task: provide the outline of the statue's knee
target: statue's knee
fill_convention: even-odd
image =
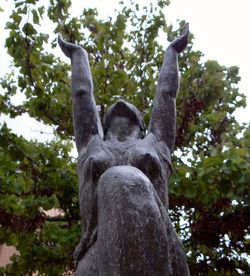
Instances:
[[[134,192],[135,193],[144,190],[148,190],[151,185],[150,181],[144,173],[138,169],[132,166],[116,166],[110,168],[104,172],[101,176],[99,180],[98,187],[98,194],[105,194],[111,197],[115,194],[124,193]]]

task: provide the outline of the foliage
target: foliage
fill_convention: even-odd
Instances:
[[[44,6],[44,1],[33,0],[15,1],[15,7],[6,28],[10,31],[5,44],[12,59],[12,71],[1,80],[0,109],[2,113],[14,118],[26,113],[44,124],[52,126],[54,131],[54,140],[49,142],[28,141],[16,135],[3,123],[0,130],[0,157],[1,161],[0,174],[0,242],[15,246],[21,255],[13,257],[13,263],[0,270],[8,275],[21,275],[35,271],[49,275],[56,275],[73,269],[72,253],[80,235],[76,170],[76,161],[70,154],[73,139],[69,75],[70,66],[52,54],[52,48],[56,47],[56,34],[60,32],[66,40],[82,45],[89,52],[97,103],[102,117],[108,106],[121,96],[134,104],[143,112],[145,120],[148,124],[157,77],[161,64],[164,50],[159,43],[159,34],[171,40],[179,34],[184,22],[180,22],[180,29],[176,31],[166,23],[162,10],[169,1],[156,1],[143,8],[133,1],[122,3],[112,18],[100,19],[96,9],[84,9],[80,17],[76,18],[70,15],[71,2],[67,0],[50,0],[48,5]],[[173,159],[174,172],[170,186],[170,215],[188,253],[191,275],[237,275],[240,271],[245,274],[249,272],[245,254],[249,248],[249,191],[250,171],[249,166],[250,128],[246,125],[239,125],[235,119],[234,112],[238,107],[246,105],[244,96],[238,92],[237,84],[240,80],[237,67],[233,66],[228,68],[220,65],[215,61],[203,61],[201,52],[192,50],[193,38],[191,34],[188,49],[180,56],[181,86],[177,103],[177,117],[176,153]],[[42,33],[45,24],[49,20],[55,34]],[[22,104],[15,104],[14,97],[19,94],[26,95]],[[59,209],[59,214],[51,217],[45,212],[54,208]]]

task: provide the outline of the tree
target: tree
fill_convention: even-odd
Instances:
[[[51,49],[45,50],[50,42],[52,48],[56,47],[56,34],[60,32],[66,40],[82,45],[89,53],[97,103],[102,117],[107,107],[117,99],[120,95],[137,106],[143,113],[146,124],[148,121],[158,73],[161,65],[164,49],[157,41],[160,32],[164,32],[170,41],[179,34],[185,22],[180,22],[180,27],[177,31],[167,24],[161,10],[168,5],[168,1],[158,0],[143,8],[133,1],[122,3],[112,18],[100,20],[96,9],[84,9],[80,18],[71,17],[69,12],[71,3],[69,0],[50,0],[48,5],[44,7],[44,2],[36,0],[15,1],[15,8],[6,26],[9,31],[6,46],[12,59],[12,71],[1,80],[2,91],[0,97],[1,112],[13,118],[26,114],[54,129],[54,139],[50,142],[28,141],[14,133],[3,122],[0,131],[0,195],[0,242],[15,246],[21,255],[12,258],[13,263],[0,270],[8,275],[20,275],[36,271],[50,275],[56,275],[74,269],[72,254],[80,235],[76,170],[76,159],[70,155],[73,139],[69,77],[69,66],[53,55]],[[220,65],[215,61],[202,61],[202,52],[192,50],[192,38],[191,34],[188,49],[180,56],[180,69],[182,78],[177,107],[178,113],[176,143],[176,153],[173,157],[174,172],[170,186],[170,215],[187,251],[191,275],[217,274],[230,275],[249,272],[245,253],[249,249],[248,230],[250,219],[249,201],[250,161],[250,130],[249,125],[239,125],[233,115],[236,108],[245,105],[245,99],[236,86],[239,81],[238,68],[234,66],[228,68]],[[52,37],[40,31],[47,16],[54,28]],[[25,94],[25,101],[18,105],[12,100],[17,93]],[[54,208],[61,210],[59,215],[52,217],[45,212]]]

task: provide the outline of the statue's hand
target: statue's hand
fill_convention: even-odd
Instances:
[[[171,46],[178,52],[176,53],[181,53],[186,47],[188,42],[189,28],[189,24],[187,23],[185,27],[184,33],[179,37],[175,39],[175,40],[171,42],[170,46]]]
[[[58,36],[58,43],[63,52],[67,57],[71,58],[74,51],[79,50],[84,50],[81,47],[81,46],[73,44],[73,43],[66,42],[62,37],[60,33]]]

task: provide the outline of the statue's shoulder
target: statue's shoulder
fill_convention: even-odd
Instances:
[[[93,155],[94,153],[100,151],[103,147],[104,149],[104,142],[102,138],[98,135],[94,135],[89,141],[87,145],[80,150],[77,160],[78,164],[82,163],[86,160],[89,155]]]
[[[153,133],[149,133],[144,139],[146,143],[149,147],[153,147],[158,154],[160,158],[163,162],[167,162],[171,167],[171,155],[170,151],[168,147],[164,141],[159,141]]]

